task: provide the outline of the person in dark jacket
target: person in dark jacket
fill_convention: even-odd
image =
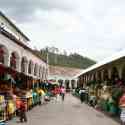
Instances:
[[[83,88],[81,88],[79,92],[80,96],[81,103],[83,103],[85,100],[85,96],[86,90]]]

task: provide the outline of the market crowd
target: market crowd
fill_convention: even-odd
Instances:
[[[81,101],[81,103],[85,103],[99,111],[100,111],[111,117],[115,117],[113,118],[119,117],[119,118],[123,124],[124,125],[125,125],[125,88],[124,81],[120,79],[116,78],[113,80],[106,80],[102,82],[100,81],[91,81],[87,83],[84,87],[82,86],[77,87],[74,91],[73,94],[73,95],[78,97]]]
[[[52,84],[47,81],[46,81],[39,83],[39,87],[38,84],[32,88],[26,90],[18,88],[14,89],[14,85],[12,89],[8,89],[8,85],[5,85],[4,83],[4,91],[1,91],[0,94],[0,122],[5,121],[13,119],[15,117],[19,117],[20,122],[27,122],[28,118],[27,120],[26,112],[31,110],[36,106],[40,106],[44,104],[46,104],[46,102],[51,101],[51,97],[55,97],[57,98],[59,94],[62,98],[62,101],[64,101],[65,93],[65,88],[56,84]]]

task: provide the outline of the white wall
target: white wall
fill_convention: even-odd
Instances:
[[[38,64],[40,69],[40,67],[45,67],[43,68],[47,69],[47,67],[46,63],[37,57],[29,51],[27,50],[15,43],[11,40],[5,36],[1,34],[0,35],[0,45],[4,45],[7,49],[9,53],[9,58],[10,59],[10,56],[12,52],[14,52],[18,53],[19,57],[19,65],[17,70],[20,72],[21,70],[20,65],[22,57],[26,57],[29,63],[29,59],[30,61],[31,59],[34,64]],[[8,67],[9,65],[9,61],[11,60],[9,60],[8,61]],[[26,74],[28,75],[28,71]],[[32,76],[34,76],[33,73]],[[45,79],[44,77],[43,79]],[[42,78],[42,75],[41,76]]]

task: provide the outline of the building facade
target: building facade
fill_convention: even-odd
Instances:
[[[78,84],[78,82],[77,78],[74,77],[74,76],[82,71],[81,69],[72,68],[57,66],[49,66],[49,75],[48,79],[51,80],[55,80],[57,83],[62,85],[66,87],[64,88],[71,89],[77,88]]]
[[[28,45],[29,41],[30,42],[29,38],[22,33],[5,15],[1,12],[0,13],[0,63],[15,70],[19,72],[21,72],[28,76],[30,76],[37,79],[43,80],[47,80],[48,74],[48,66],[46,62],[42,60],[41,59],[41,58],[37,56],[34,52]]]
[[[97,82],[99,81],[100,83],[106,81],[111,81],[120,80],[124,82],[125,82],[125,50],[122,51],[117,53],[113,55],[113,56],[106,59],[90,67],[82,72],[75,77],[78,78],[79,84],[82,86],[86,86],[86,84],[92,81],[96,81]]]

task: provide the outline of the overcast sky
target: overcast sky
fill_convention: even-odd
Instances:
[[[5,15],[12,19],[32,41],[32,45],[38,48],[42,48],[46,46],[54,46],[63,49],[67,50],[69,52],[77,52],[83,55],[83,56],[87,56],[98,61],[99,61],[125,48],[125,0],[1,0],[0,5],[1,11],[5,12]]]

